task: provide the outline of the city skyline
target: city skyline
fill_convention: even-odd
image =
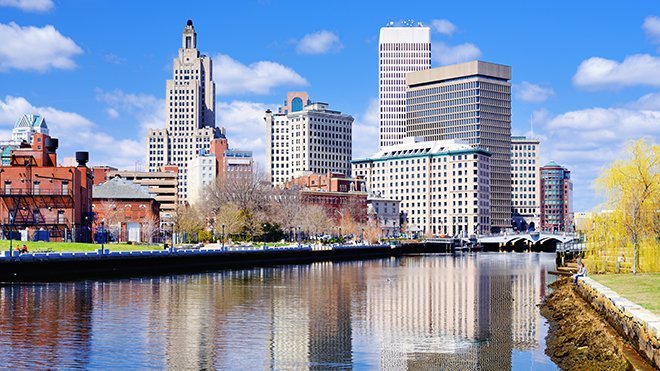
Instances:
[[[537,8],[482,5],[483,18],[451,4],[436,10],[432,2],[413,2],[403,8],[395,2],[385,2],[365,18],[359,8],[340,6],[317,13],[311,12],[299,23],[269,22],[299,10],[292,5],[261,1],[245,4],[221,4],[217,10],[195,3],[179,8],[165,6],[153,9],[145,4],[124,4],[71,2],[65,4],[46,1],[0,1],[0,137],[9,139],[12,126],[24,114],[43,114],[54,136],[60,138],[63,156],[72,156],[76,150],[89,150],[91,163],[134,169],[136,160],[146,167],[145,138],[147,128],[165,126],[165,80],[171,77],[171,64],[185,20],[192,19],[203,42],[200,51],[214,59],[216,90],[216,125],[225,127],[234,147],[254,151],[256,161],[264,165],[265,135],[262,112],[279,106],[286,92],[304,90],[331,103],[335,108],[355,117],[353,158],[365,158],[378,150],[378,33],[390,21],[413,19],[431,28],[432,67],[477,59],[513,66],[512,135],[532,135],[541,140],[541,166],[553,160],[571,170],[575,189],[575,211],[587,210],[598,204],[591,185],[600,168],[617,158],[625,141],[643,136],[660,137],[660,56],[660,21],[651,1],[636,3],[634,8],[597,7],[595,2]],[[485,26],[484,19],[501,20],[496,24]]]

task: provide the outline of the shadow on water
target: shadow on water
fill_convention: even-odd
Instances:
[[[0,368],[116,368],[229,369],[343,369],[439,369],[557,369],[544,354],[544,339],[547,328],[536,306],[545,294],[547,270],[553,266],[554,255],[481,253],[461,255],[426,255],[363,261],[333,262],[118,280],[26,285],[20,284],[0,286]]]

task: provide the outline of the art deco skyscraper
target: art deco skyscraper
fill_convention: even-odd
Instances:
[[[215,126],[215,85],[212,78],[212,60],[207,56],[201,55],[197,48],[197,36],[192,21],[188,20],[182,35],[182,43],[177,56],[173,61],[173,79],[166,81],[166,127],[162,129],[149,129],[147,138],[148,162],[148,171],[157,171],[163,165],[175,165],[179,167],[178,178],[178,199],[180,203],[186,202],[188,185],[187,178],[187,163],[202,149],[209,150],[212,139],[222,137],[221,132]]]
[[[379,40],[379,109],[380,130],[379,148],[397,145],[402,143],[402,139],[405,135],[406,119],[405,113],[406,95],[406,73],[413,71],[428,70],[431,66],[431,55],[430,28],[408,22],[408,26],[400,27],[391,25],[381,28]]]

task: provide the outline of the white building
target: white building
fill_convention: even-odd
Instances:
[[[379,148],[400,144],[405,135],[406,119],[405,113],[406,101],[406,72],[425,70],[431,68],[431,51],[430,28],[412,24],[407,27],[400,27],[388,26],[380,29],[379,46],[379,95],[380,133]]]
[[[45,118],[43,116],[35,114],[25,114],[17,120],[13,129],[12,130],[12,137],[11,142],[18,144],[22,142],[32,143],[32,138],[35,133],[37,133],[49,135],[49,130],[47,126]]]
[[[199,154],[191,159],[188,164],[188,204],[197,204],[201,201],[203,201],[204,190],[211,184],[215,182],[217,173],[216,164],[216,158],[214,154],[202,150]]]
[[[370,193],[367,198],[367,214],[370,219],[374,217],[380,228],[382,236],[386,237],[398,237],[400,233],[400,200],[386,198]]]
[[[400,200],[400,211],[406,214],[408,232],[421,233],[427,235],[471,235],[475,233],[483,234],[490,231],[490,152],[470,146],[466,143],[451,140],[441,141],[423,141],[419,138],[406,137],[403,144],[383,149],[370,158],[353,161],[353,176],[363,176],[369,190],[386,198]]]
[[[181,204],[187,201],[188,189],[187,168],[190,161],[201,149],[208,150],[212,139],[220,136],[220,132],[215,126],[215,85],[212,78],[212,62],[210,58],[200,54],[196,46],[197,36],[191,20],[188,21],[182,35],[182,45],[178,53],[178,57],[173,60],[173,79],[166,81],[166,127],[162,129],[149,129],[147,139],[148,171],[158,171],[162,165],[175,165],[179,167],[178,178],[178,199]]]
[[[533,222],[533,228],[540,228],[540,166],[539,162],[540,142],[536,139],[529,139],[523,136],[513,136],[511,149],[512,189],[512,207],[513,213],[512,217],[513,223],[518,230],[525,230],[531,227]]]
[[[408,73],[406,78],[408,86],[406,112],[407,118],[406,135],[410,137],[422,137],[426,140],[462,140],[473,146],[483,148],[492,153],[491,164],[491,225],[495,231],[506,229],[511,227],[511,95],[511,67],[482,61],[472,61],[428,70]]]
[[[306,93],[289,93],[285,107],[280,108],[278,113],[267,110],[264,119],[266,123],[266,157],[268,178],[273,185],[282,185],[288,180],[310,173],[341,173],[347,176],[351,175],[352,141],[352,129],[353,117],[338,111],[330,110],[327,103],[310,103]],[[309,103],[303,106],[299,102],[305,102]]]

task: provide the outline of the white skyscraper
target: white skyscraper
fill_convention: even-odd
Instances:
[[[512,180],[512,222],[518,230],[525,230],[531,227],[540,228],[540,172],[539,153],[540,141],[536,139],[530,139],[523,136],[512,136],[512,153],[511,158]]]
[[[406,131],[406,72],[425,70],[431,68],[431,55],[430,28],[415,25],[411,24],[405,27],[389,26],[381,28],[379,40],[379,93],[380,137],[379,144],[380,148],[401,144]]]
[[[196,46],[197,36],[192,21],[188,20],[182,35],[182,45],[178,53],[178,57],[173,60],[173,79],[166,81],[166,127],[162,129],[150,129],[147,137],[148,165],[148,172],[157,171],[163,165],[178,165],[178,199],[180,203],[186,202],[188,185],[187,178],[187,167],[191,159],[202,149],[208,150],[212,139],[222,136],[220,132],[215,126],[215,85],[212,78],[212,62],[210,58],[200,54]]]
[[[330,110],[328,104],[319,102],[312,103],[305,92],[293,92],[288,94],[286,105],[280,108],[277,114],[268,110],[264,118],[266,125],[266,157],[268,178],[273,185],[281,185],[291,179],[310,173],[325,174],[329,172],[338,173],[350,176],[351,172],[352,144],[352,129],[353,117],[338,111]]]

